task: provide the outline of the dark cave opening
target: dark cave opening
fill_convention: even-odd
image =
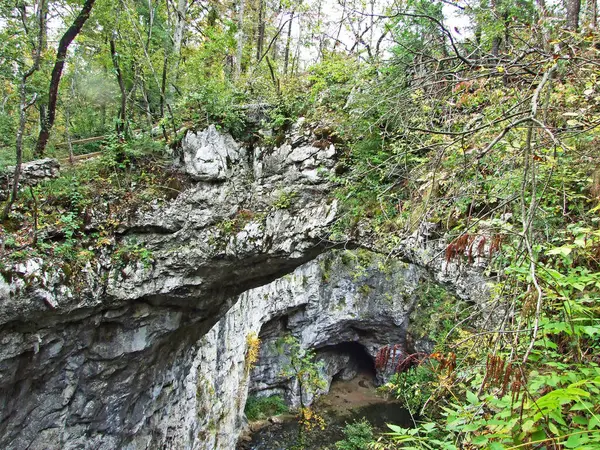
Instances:
[[[333,376],[332,382],[341,381],[347,381],[360,376],[364,378],[375,380],[376,376],[376,370],[374,360],[363,345],[358,342],[345,342],[320,348],[317,353],[320,355],[339,355],[348,357],[347,363],[339,370]]]

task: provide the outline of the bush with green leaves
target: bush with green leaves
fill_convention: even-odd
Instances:
[[[209,79],[194,92],[189,93],[183,101],[181,113],[185,116],[184,119],[190,119],[195,126],[202,127],[213,124],[223,129],[235,137],[242,137],[246,127],[244,114],[241,108],[245,98],[241,92],[237,90],[234,85],[226,81]]]
[[[248,397],[244,411],[248,420],[252,421],[264,419],[277,415],[286,414],[289,410],[283,399],[280,396],[275,395],[266,397],[250,396]]]
[[[402,373],[393,375],[387,383],[379,388],[385,392],[389,393],[399,400],[403,406],[415,415],[419,415],[422,408],[435,391],[436,385],[437,377],[429,362],[425,362],[417,366],[413,367]]]
[[[345,437],[344,440],[336,442],[336,449],[341,450],[367,450],[374,437],[372,426],[365,418],[360,421],[348,424],[344,427],[343,432]]]

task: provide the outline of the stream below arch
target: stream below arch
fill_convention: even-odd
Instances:
[[[315,402],[314,409],[325,421],[325,429],[317,428],[305,434],[304,450],[334,450],[336,442],[344,439],[343,430],[346,424],[352,423],[366,419],[372,426],[375,434],[389,431],[386,424],[391,424],[407,427],[413,426],[413,421],[409,411],[403,408],[399,402],[389,401],[382,397],[377,391],[369,374],[362,372],[351,380],[334,379],[329,393],[321,397]],[[299,427],[297,419],[291,414],[249,424],[251,432],[241,438],[237,450],[289,450],[298,445]]]

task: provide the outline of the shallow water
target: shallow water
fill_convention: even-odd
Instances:
[[[342,440],[344,436],[342,431],[345,425],[365,418],[373,425],[375,431],[384,432],[389,431],[385,423],[389,423],[407,427],[412,425],[410,414],[397,403],[389,402],[379,402],[351,410],[345,414],[330,412],[321,413],[325,419],[326,423],[325,430],[314,430],[306,435],[306,444],[303,449],[310,450],[316,450],[335,449],[335,442]],[[251,441],[239,446],[238,449],[251,450],[291,450],[298,442],[298,423],[294,420],[289,420],[281,424],[272,424],[254,433]]]

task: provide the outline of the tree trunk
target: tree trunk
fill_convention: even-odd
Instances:
[[[495,34],[492,40],[492,42],[491,53],[494,58],[497,58],[499,54],[500,46],[501,42],[501,38],[499,34]],[[491,3],[490,3],[493,15],[496,20],[496,22],[499,18],[497,7],[497,3],[496,0],[491,0]]]
[[[237,47],[235,63],[235,67],[234,76],[237,80],[241,74],[241,69],[243,53],[244,39],[243,26],[244,16],[244,12],[245,0],[238,0],[238,28],[236,36],[237,42]]]
[[[579,24],[579,18],[581,6],[581,0],[566,0],[567,15],[566,24],[567,29],[574,32],[578,30]]]
[[[292,11],[288,25],[288,28],[286,44],[284,60],[284,74],[287,75],[288,71],[289,60],[290,54],[291,39],[292,27],[295,11]]]
[[[144,102],[145,111],[146,117],[148,124],[149,130],[151,131],[153,127],[153,120],[150,105],[148,93],[146,88],[146,84],[142,78],[141,87],[141,91]]]
[[[121,95],[121,102],[118,117],[118,121],[116,127],[116,133],[120,135],[125,131],[126,115],[126,111],[127,95],[125,85],[119,63],[118,59],[118,55],[116,50],[115,39],[114,34],[109,41],[111,56],[113,65],[117,79]]]
[[[168,73],[168,61],[169,59],[166,50],[163,59],[163,66],[161,79],[160,94],[160,116],[161,120],[165,115],[166,95],[166,89]]]
[[[536,4],[541,18],[545,18],[547,15],[547,8],[545,0],[536,0]]]
[[[43,156],[55,119],[59,85],[66,59],[68,48],[71,43],[79,33],[88,19],[92,8],[96,0],[86,0],[83,6],[75,20],[60,39],[55,62],[52,72],[49,88],[47,116],[42,124],[38,138],[34,154],[38,157]]]
[[[26,90],[27,80],[39,69],[41,57],[41,53],[44,42],[45,18],[46,4],[46,0],[40,0],[38,11],[38,22],[39,26],[36,46],[33,58],[33,65],[26,71],[22,74],[19,90],[20,101],[19,118],[19,126],[16,137],[16,162],[13,174],[12,187],[10,197],[4,208],[0,217],[3,221],[8,218],[11,209],[18,196],[19,182],[22,170],[23,154],[23,137],[26,125],[26,115],[27,109],[33,105],[38,97],[36,93],[28,103],[26,95]]]
[[[257,62],[260,59],[263,52],[265,33],[264,8],[264,0],[259,0],[258,28],[257,29],[257,43],[256,58]]]
[[[597,26],[597,0],[587,0],[587,14],[589,22],[589,25],[590,29],[595,30]]]
[[[26,97],[26,85],[28,77],[35,71],[31,71],[29,75],[25,74],[22,77],[19,89],[20,97],[19,127],[17,131],[16,140],[16,162],[13,175],[11,196],[4,208],[2,214],[2,220],[5,220],[8,216],[12,207],[18,196],[19,182],[22,169],[23,155],[23,137],[26,125],[26,110],[35,102],[37,95],[34,95],[33,99],[28,104]]]
[[[43,55],[48,49],[48,26],[47,22],[48,6],[47,4],[40,5],[41,11],[40,23],[41,37],[41,51]],[[44,103],[44,101],[40,101],[38,105],[39,109],[39,118],[40,130],[47,119],[47,104]]]
[[[173,70],[173,74],[171,85],[169,88],[169,98],[172,98],[175,92],[175,89],[173,85],[178,79],[179,68],[181,59],[181,49],[186,26],[187,25],[186,18],[187,12],[189,7],[188,0],[178,0],[175,12],[176,16],[175,27],[173,37],[173,53],[174,59]]]

